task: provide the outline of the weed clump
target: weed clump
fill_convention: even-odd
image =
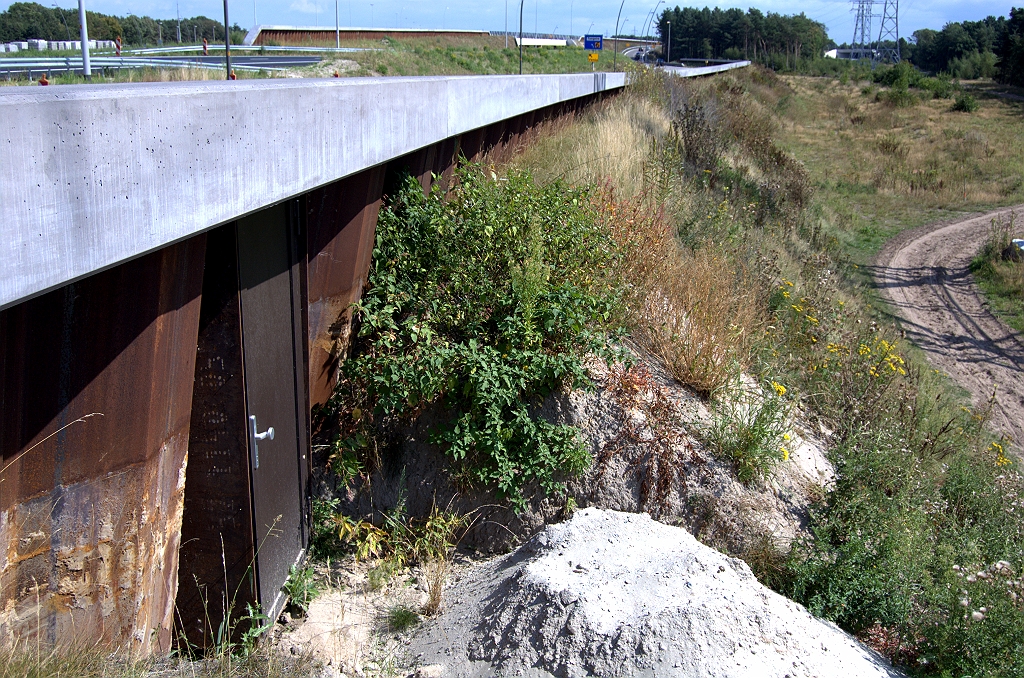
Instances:
[[[551,392],[589,384],[584,360],[591,354],[612,359],[620,292],[606,272],[617,255],[586,191],[557,184],[539,188],[527,173],[513,173],[501,180],[472,166],[459,172],[457,182],[447,194],[438,188],[426,196],[411,177],[380,215],[368,284],[355,315],[359,330],[352,357],[344,363],[342,382],[327,410],[346,414],[339,445],[354,469],[374,465],[373,441],[385,441],[393,427],[435,405],[448,415],[429,437],[446,452],[460,485],[492,488],[517,507],[523,505],[523,487],[533,482],[549,493],[560,488],[560,480],[587,469],[591,459],[574,428],[542,420],[532,412]]]
[[[391,632],[402,632],[411,628],[420,622],[420,617],[418,613],[410,607],[403,605],[396,605],[389,608],[386,615],[386,623],[387,629]]]

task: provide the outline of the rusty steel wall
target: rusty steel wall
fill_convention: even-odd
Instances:
[[[385,166],[378,166],[306,194],[308,331],[309,398],[310,404],[321,404],[329,398],[336,383],[338,368],[348,345],[351,320],[350,305],[360,297],[369,267],[383,187]]]
[[[206,236],[197,236],[0,312],[0,580],[0,642],[105,642],[145,653],[170,647],[201,284]]]

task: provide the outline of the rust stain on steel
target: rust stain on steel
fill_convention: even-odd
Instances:
[[[351,326],[351,304],[360,298],[369,268],[384,181],[385,167],[379,166],[310,192],[306,197],[308,323],[309,376],[310,404],[324,403],[330,396],[337,381],[337,371],[348,345]]]
[[[0,642],[58,642],[71,638],[122,645],[142,654],[170,647],[195,351],[205,236],[200,236],[85,279],[0,313],[0,487]]]

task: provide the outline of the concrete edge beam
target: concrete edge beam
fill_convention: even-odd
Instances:
[[[3,88],[0,92],[0,118],[6,121],[0,137],[0,309],[191,236],[238,217],[453,136],[544,107],[625,85],[625,73],[589,73],[568,75],[486,76],[160,83],[38,88]]]

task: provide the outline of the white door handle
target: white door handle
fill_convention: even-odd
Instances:
[[[258,433],[257,420],[255,415],[250,415],[249,419],[250,425],[250,431],[253,439],[254,459],[254,468],[259,468],[258,441],[266,439],[274,440],[274,428],[270,427],[262,433]]]

